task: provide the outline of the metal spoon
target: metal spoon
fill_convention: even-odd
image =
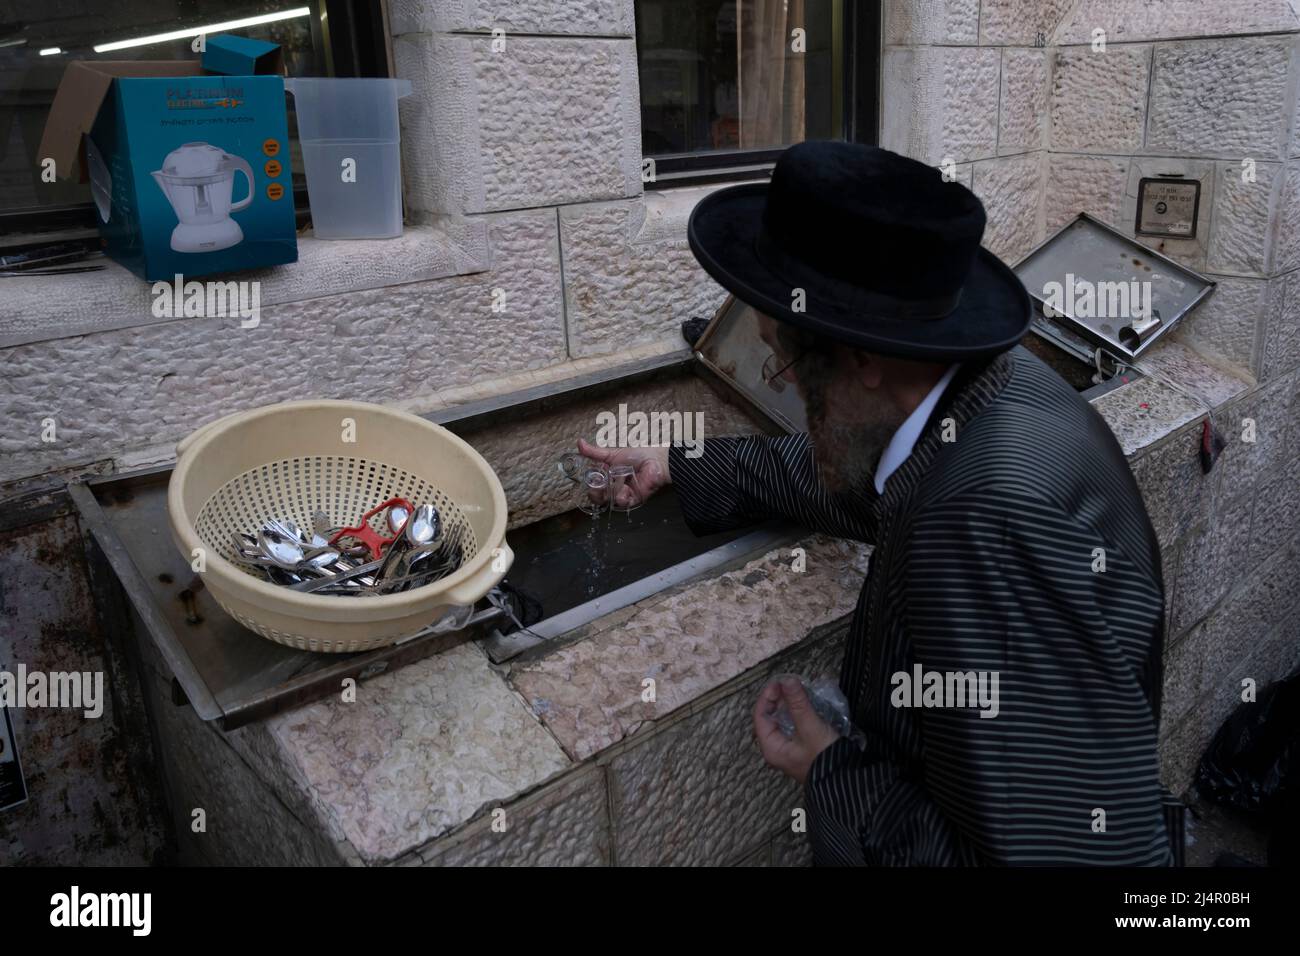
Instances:
[[[401,533],[410,516],[410,514],[406,508],[401,505],[394,505],[388,509],[386,517],[387,526],[389,530],[393,535],[397,535]]]
[[[424,504],[416,507],[414,512],[405,523],[402,533],[391,545],[384,559],[377,577],[381,583],[387,578],[404,576],[407,572],[406,568],[408,553],[413,549],[428,545],[436,539],[439,529],[438,515],[432,505]]]
[[[258,546],[265,557],[285,570],[293,572],[299,570],[304,562],[304,553],[301,544],[270,528],[263,528],[258,535]]]

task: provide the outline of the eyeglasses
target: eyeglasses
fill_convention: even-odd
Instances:
[[[784,390],[786,383],[782,375],[806,355],[806,351],[802,352],[793,359],[778,367],[781,359],[774,350],[768,357],[763,364],[761,373],[763,382],[770,388],[778,393]]]

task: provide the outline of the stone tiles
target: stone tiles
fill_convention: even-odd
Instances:
[[[535,661],[514,667],[510,680],[572,758],[582,760],[636,732],[644,724],[661,718],[802,639],[810,630],[852,612],[866,571],[867,548],[818,536],[802,543],[806,571],[792,571],[793,554],[787,549],[773,551],[733,571],[638,607],[630,616],[619,614],[617,624]],[[654,700],[646,700],[648,681],[653,681]]]

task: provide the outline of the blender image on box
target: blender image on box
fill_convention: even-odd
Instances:
[[[151,173],[174,210],[179,221],[171,235],[170,246],[175,252],[189,253],[208,252],[232,247],[243,240],[243,231],[230,214],[247,207],[253,200],[254,182],[252,168],[248,162],[206,142],[185,143],[167,155],[160,169]],[[245,197],[232,204],[236,171],[244,174],[247,190]]]

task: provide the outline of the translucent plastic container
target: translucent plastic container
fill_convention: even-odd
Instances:
[[[400,136],[397,101],[413,91],[409,80],[369,78],[287,78],[285,88],[293,94],[315,237],[326,239],[391,238],[402,235]]]

